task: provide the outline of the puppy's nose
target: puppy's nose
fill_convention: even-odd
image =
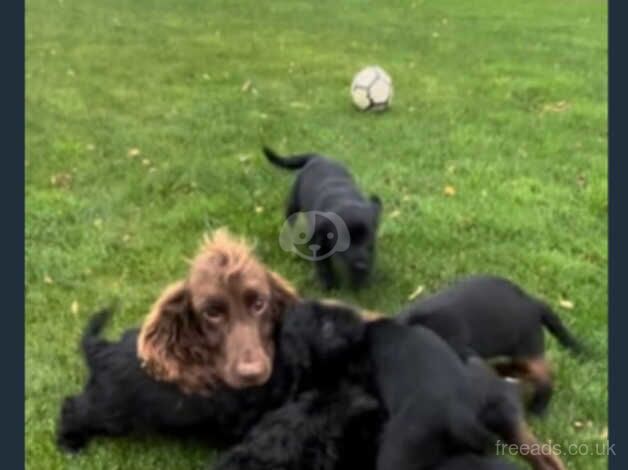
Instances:
[[[268,375],[268,368],[264,361],[257,359],[245,358],[237,363],[235,370],[236,374],[241,381],[250,384],[256,384],[265,381]]]

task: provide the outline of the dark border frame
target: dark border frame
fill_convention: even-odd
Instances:
[[[609,5],[609,197],[609,371],[609,437],[611,448],[609,459],[609,468],[616,470],[628,469],[628,453],[624,450],[625,437],[628,433],[628,405],[626,399],[628,392],[628,382],[625,375],[625,360],[628,348],[625,338],[628,328],[628,290],[626,284],[628,277],[628,222],[626,215],[628,208],[626,193],[628,166],[628,111],[628,93],[626,89],[628,82],[628,65],[625,60],[628,37],[625,21],[627,17],[628,8],[624,0],[610,0]]]
[[[3,72],[0,79],[2,114],[0,120],[3,139],[2,156],[0,160],[0,202],[4,218],[3,229],[0,233],[3,249],[2,271],[0,280],[3,290],[3,330],[0,342],[0,355],[3,359],[3,379],[0,413],[2,420],[0,427],[0,440],[3,444],[2,459],[5,468],[21,468],[25,465],[24,442],[24,433],[20,431],[25,428],[24,409],[24,369],[24,245],[24,132],[25,120],[24,69],[25,65],[24,46],[25,36],[24,1],[3,2],[0,29],[0,55],[3,59]]]

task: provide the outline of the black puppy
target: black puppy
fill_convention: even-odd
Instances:
[[[292,249],[297,244],[309,243],[307,257],[314,261],[319,276],[325,288],[337,287],[337,278],[333,263],[334,259],[338,260],[347,272],[354,287],[360,287],[365,283],[374,265],[376,236],[381,208],[380,198],[374,195],[367,199],[357,187],[349,171],[342,164],[316,154],[306,154],[283,158],[265,146],[263,151],[270,162],[277,166],[293,170],[300,170],[289,197],[286,212],[286,219],[292,224],[296,219],[296,213],[305,213],[308,218],[308,233],[303,235],[303,240],[290,240]]]
[[[331,391],[340,378],[376,394],[383,412],[363,427],[358,435],[345,431],[345,440],[337,440],[336,427],[330,436],[335,452],[321,460],[322,451],[316,454],[321,468],[375,468],[379,470],[411,470],[431,468],[440,465],[453,455],[484,452],[496,443],[496,434],[509,444],[539,444],[525,427],[516,396],[505,381],[497,376],[481,362],[465,364],[449,346],[433,332],[421,327],[409,328],[387,319],[367,323],[350,307],[305,301],[284,316],[280,345],[299,344],[299,348],[288,347],[302,360],[294,366],[307,372],[291,374],[302,387],[323,391]],[[246,449],[256,457],[247,461],[249,470],[268,468],[262,462],[273,462],[286,447],[290,449],[292,461],[303,462],[304,442],[314,438],[321,442],[326,441],[325,429],[302,427],[298,433],[291,430],[294,411],[290,409],[277,415],[286,420],[286,426],[273,422],[271,443],[264,439],[263,429],[246,439]],[[550,456],[530,460],[536,470],[563,470],[560,459]],[[357,467],[354,458],[365,457]],[[239,454],[233,461],[241,462],[244,457]],[[228,453],[225,461],[232,461]]]
[[[520,287],[506,279],[490,276],[475,276],[464,280],[449,288],[411,304],[403,309],[396,318],[403,324],[424,326],[436,332],[464,357],[476,354],[485,359],[507,358],[507,362],[498,366],[504,375],[514,375],[532,383],[535,388],[530,406],[531,412],[542,413],[546,408],[552,393],[552,382],[550,369],[544,358],[544,327],[548,330],[566,347],[576,352],[581,352],[583,348],[548,305],[524,292]]]
[[[267,410],[273,409],[294,397],[311,383],[336,385],[338,375],[333,375],[331,370],[315,372],[317,365],[304,345],[304,330],[312,325],[297,318],[283,326],[279,324],[275,332],[276,353],[271,377],[264,385],[235,390],[224,386],[216,388],[209,396],[183,393],[175,384],[155,380],[142,367],[137,354],[137,329],[128,330],[118,341],[108,341],[100,336],[110,313],[104,310],[92,317],[85,330],[82,341],[82,349],[89,371],[88,381],[82,393],[63,400],[57,432],[57,441],[60,447],[68,451],[78,451],[97,435],[119,436],[134,433],[158,432],[180,437],[191,436],[202,440],[213,447],[223,448],[239,441]],[[345,342],[337,342],[323,334],[316,337],[331,340],[325,346],[328,362],[335,363],[346,350]],[[356,341],[352,336],[346,340]]]
[[[82,394],[66,398],[63,403],[57,433],[57,441],[60,447],[69,451],[79,451],[95,435],[123,435],[134,432],[161,432],[181,437],[192,436],[202,439],[213,447],[222,447],[238,442],[265,411],[283,402],[285,390],[281,383],[281,377],[276,376],[264,385],[240,390],[218,388],[209,397],[182,393],[176,385],[154,380],[141,366],[136,350],[138,330],[134,329],[126,332],[119,341],[112,342],[99,337],[110,313],[104,311],[92,317],[85,331],[82,341],[82,349],[89,371],[89,378]]]
[[[467,376],[464,364],[441,338],[426,328],[408,328],[386,319],[371,323],[367,327],[366,339],[369,349],[378,393],[389,415],[382,433],[377,461],[377,470],[396,470],[425,469],[437,465],[455,450],[475,452],[484,452],[496,439],[480,420],[471,382]]]
[[[351,432],[350,426],[358,427],[371,414],[378,413],[379,403],[359,387],[339,384],[337,391],[323,393],[317,390],[313,390],[300,394],[294,401],[290,401],[280,408],[265,415],[243,440],[220,457],[217,463],[212,466],[213,470],[332,470],[337,468],[339,455],[345,448],[346,435]]]

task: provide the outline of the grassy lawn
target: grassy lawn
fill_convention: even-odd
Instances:
[[[531,0],[524,2],[433,0],[374,2],[217,1],[27,0],[26,308],[26,454],[29,468],[108,469],[201,468],[210,455],[196,445],[149,439],[96,440],[81,456],[68,457],[55,450],[53,432],[61,398],[80,389],[86,373],[76,343],[89,313],[118,297],[122,306],[109,331],[113,335],[139,323],[164,285],[181,276],[204,231],[224,225],[257,241],[260,256],[310,296],[322,295],[309,264],[281,251],[278,241],[284,201],[293,178],[265,162],[259,147],[266,142],[283,152],[316,150],[347,162],[363,186],[384,199],[376,287],[356,294],[340,290],[333,295],[376,309],[394,313],[420,284],[429,292],[458,276],[482,271],[506,275],[549,301],[571,328],[591,346],[593,358],[577,362],[548,338],[549,355],[556,367],[557,390],[547,419],[531,421],[539,435],[560,444],[603,444],[607,421],[607,261],[606,5],[598,0]],[[349,103],[348,86],[355,71],[369,63],[379,63],[393,76],[396,94],[392,111],[379,115],[358,113]],[[605,456],[564,456],[570,470],[606,469]]]

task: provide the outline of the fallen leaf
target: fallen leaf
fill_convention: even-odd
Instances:
[[[66,172],[62,172],[51,176],[50,180],[52,185],[56,187],[63,188],[69,188],[71,184],[73,179],[71,174]]]
[[[246,155],[242,154],[244,155],[239,155],[238,158],[241,163],[244,163],[250,160],[251,156],[250,155]]]
[[[142,161],[142,165],[147,166],[151,164],[151,161],[148,159],[143,159]]]
[[[49,285],[54,283],[53,279],[47,274],[45,274],[43,280],[44,283]]]
[[[544,104],[542,109],[542,113],[559,113],[568,110],[570,106],[568,102],[563,100],[557,102]]]
[[[413,300],[419,296],[424,290],[425,289],[423,285],[419,285],[408,297],[408,300]]]
[[[211,76],[209,74],[205,73],[202,75],[202,79],[207,81],[211,80]]]
[[[560,299],[559,301],[559,305],[563,308],[570,310],[574,308],[574,304],[572,301],[565,299]]]
[[[265,209],[261,206],[256,206],[255,208],[255,212],[258,213],[258,214],[263,212],[264,210]]]
[[[289,105],[294,108],[309,109],[310,109],[310,106],[308,104],[300,102],[295,102],[297,101],[289,103],[291,104]]]
[[[446,185],[444,188],[443,193],[447,196],[451,197],[455,195],[456,194],[456,190],[453,186],[449,185]]]
[[[241,89],[242,92],[246,92],[250,89],[252,84],[251,80],[246,80],[242,86]]]
[[[79,304],[76,300],[72,302],[71,307],[71,312],[75,315],[77,315],[79,312],[80,308]]]
[[[396,209],[397,210],[392,211],[389,216],[391,218],[396,218],[400,216],[401,214],[400,210]]]
[[[578,175],[577,180],[576,178],[577,185],[581,188],[582,188],[586,187],[587,183],[587,180],[585,176],[583,175]]]
[[[582,421],[577,420],[573,422],[573,427],[576,429],[580,429],[584,426],[583,425]]]
[[[140,149],[138,148],[132,148],[128,150],[127,155],[128,157],[132,158],[140,155],[141,153]]]

